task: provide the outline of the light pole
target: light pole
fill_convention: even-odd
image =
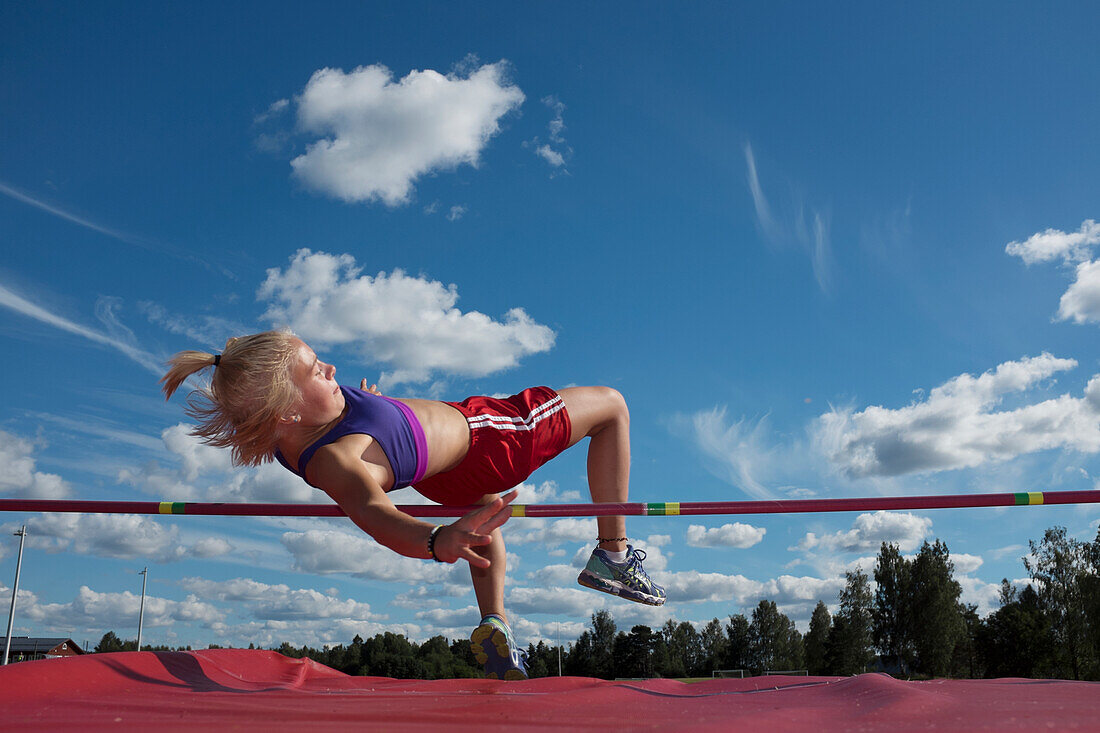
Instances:
[[[137,652],[141,650],[143,619],[147,576],[148,568],[146,567],[137,574],[143,575],[142,593],[139,614],[139,623],[137,639]]]
[[[2,663],[4,665],[8,664],[16,603],[16,599],[18,591],[22,557],[25,538],[27,533],[24,524],[19,532],[14,533],[15,536],[20,536],[20,544],[17,559],[16,571],[11,601],[5,646]]]
[[[562,651],[561,644],[561,638],[560,634],[561,630],[561,622],[559,621],[557,625],[558,638],[557,642],[558,650],[558,675],[562,677],[562,666],[561,655]]]

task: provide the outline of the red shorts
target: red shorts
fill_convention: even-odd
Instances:
[[[518,485],[539,467],[568,447],[571,434],[571,422],[561,397],[549,387],[535,387],[508,398],[471,397],[459,403],[448,403],[465,415],[470,428],[470,445],[467,453],[459,465],[450,470],[419,481],[414,487],[419,493],[440,504],[458,506],[474,504],[487,494],[500,493]]]

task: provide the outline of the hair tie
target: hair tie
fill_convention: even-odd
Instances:
[[[221,354],[216,354],[218,355],[214,355],[214,359],[213,366],[217,368],[219,364],[221,359]]]

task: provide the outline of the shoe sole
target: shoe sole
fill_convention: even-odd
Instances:
[[[595,590],[618,596],[627,600],[653,606],[662,606],[665,602],[665,598],[656,596],[632,589],[616,581],[610,581],[590,573],[586,570],[581,573],[577,580],[579,585]]]
[[[498,670],[488,670],[489,660],[489,654],[484,645],[487,641],[496,653],[495,666],[507,666],[503,676],[504,681],[516,681],[529,679],[525,674],[511,665],[511,650],[506,635],[498,628],[490,624],[484,624],[477,627],[472,634],[470,639],[471,649],[478,663],[486,669],[486,678],[491,679],[501,679]]]

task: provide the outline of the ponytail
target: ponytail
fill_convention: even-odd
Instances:
[[[280,419],[294,408],[301,396],[291,377],[301,343],[290,331],[270,331],[228,340],[222,354],[216,355],[198,351],[181,351],[168,360],[169,370],[160,380],[167,400],[190,377],[209,367],[215,367],[208,387],[190,392],[185,412],[199,423],[190,433],[209,445],[231,448],[236,465],[258,465],[273,458],[276,445],[276,430]]]
[[[165,400],[169,399],[172,395],[186,379],[208,367],[214,367],[220,359],[215,355],[193,350],[179,352],[168,360],[169,370],[160,380],[165,396]]]

